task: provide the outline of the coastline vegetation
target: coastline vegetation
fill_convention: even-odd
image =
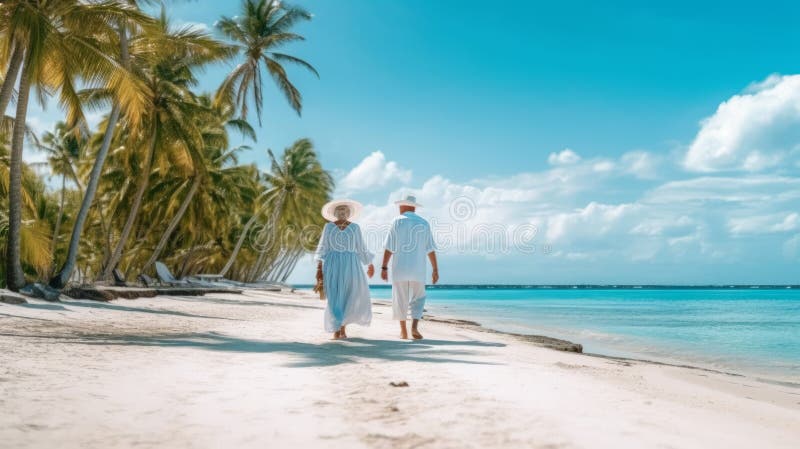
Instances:
[[[293,65],[318,75],[312,64],[282,51],[287,44],[304,40],[294,29],[298,23],[312,19],[307,10],[270,0],[245,0],[234,18],[222,17],[217,24],[218,36],[196,28],[171,24],[164,9],[155,17],[138,1],[11,0],[0,3],[0,110],[7,112],[0,123],[0,233],[4,263],[0,268],[0,283],[15,291],[34,281],[62,289],[69,283],[110,281],[116,268],[130,280],[142,273],[153,276],[155,261],[164,261],[178,277],[200,273],[218,273],[234,280],[283,282],[317,236],[291,239],[279,238],[302,228],[320,228],[319,208],[328,201],[334,185],[309,138],[299,138],[279,155],[265,150],[269,171],[262,171],[254,164],[239,164],[240,155],[258,144],[249,106],[255,107],[259,127],[262,123],[264,76],[269,76],[295,112],[302,112],[302,95],[290,79],[286,66]],[[53,129],[37,136],[26,122],[31,101],[57,104],[64,117]],[[228,62],[233,68],[214,93],[197,89],[205,67]],[[22,155],[33,148],[47,154],[45,164],[26,163]],[[247,137],[247,145],[232,146],[235,132]],[[103,114],[94,129],[87,119],[88,113]]]

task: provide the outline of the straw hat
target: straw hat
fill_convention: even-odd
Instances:
[[[321,212],[322,216],[328,221],[335,222],[337,219],[334,213],[335,209],[339,206],[347,206],[350,210],[350,215],[347,220],[353,221],[361,212],[364,206],[360,202],[349,199],[339,199],[337,200],[333,200],[327,203],[322,207]]]
[[[413,195],[407,195],[404,199],[396,201],[395,202],[396,205],[401,206],[406,205],[404,206],[420,207],[424,207],[420,204],[416,203],[416,197]]]

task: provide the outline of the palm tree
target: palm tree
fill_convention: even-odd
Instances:
[[[241,117],[246,119],[248,110],[247,104],[252,90],[252,99],[255,104],[259,125],[261,125],[263,102],[262,92],[263,90],[262,71],[264,67],[282,92],[291,106],[300,115],[302,107],[302,97],[300,92],[290,81],[282,63],[296,64],[309,70],[318,77],[318,73],[311,64],[299,58],[283,53],[275,51],[287,43],[304,40],[302,36],[290,31],[294,25],[303,20],[310,20],[312,16],[302,8],[287,6],[276,0],[244,0],[241,14],[235,18],[222,17],[216,27],[234,43],[236,50],[244,56],[244,60],[225,78],[217,93],[216,102],[235,104],[240,110]]]
[[[79,191],[83,190],[81,182],[78,177],[76,170],[76,164],[82,157],[86,141],[84,133],[79,130],[68,128],[64,122],[58,122],[55,126],[54,132],[46,132],[37,147],[48,155],[49,163],[53,174],[61,175],[61,184],[59,205],[52,236],[51,253],[55,257],[56,248],[60,233],[60,227],[62,220],[66,195],[66,183],[67,177],[75,184]]]
[[[3,80],[2,87],[0,87],[0,115],[4,115],[12,96],[14,87],[18,78],[19,71],[22,64],[23,54],[23,50],[19,45],[15,45],[13,40],[10,36],[1,43],[4,48],[0,49],[0,55],[8,58],[8,63],[2,65],[7,67]],[[12,54],[8,55],[9,51]]]
[[[98,188],[101,175],[121,113],[125,110],[130,121],[135,121],[141,111],[137,107],[136,102],[132,100],[143,93],[143,86],[138,83],[130,83],[113,91],[112,107],[106,121],[102,142],[95,156],[95,160],[88,178],[88,183],[72,231],[65,262],[50,280],[50,287],[63,288],[72,274],[76,266],[81,236]],[[121,20],[118,24],[119,50],[120,64],[126,71],[130,71],[130,56],[127,29],[131,25]],[[140,20],[140,24],[146,22]]]
[[[232,267],[251,228],[262,214],[267,211],[272,212],[266,224],[270,243],[278,240],[279,223],[283,213],[296,214],[300,209],[316,215],[323,204],[329,200],[334,184],[332,176],[322,168],[310,139],[300,139],[285,150],[279,162],[270,149],[268,152],[271,163],[271,172],[264,175],[267,188],[259,198],[260,204],[245,225],[227,262],[219,274],[224,276]],[[274,249],[273,246],[259,249],[262,253]]]
[[[21,189],[23,220],[20,231],[21,249],[20,258],[25,271],[32,274],[45,273],[51,260],[49,227],[49,223],[41,218],[42,213],[51,209],[43,182],[27,165],[23,165]],[[5,212],[7,208],[9,180],[9,150],[5,143],[11,131],[11,119],[5,118],[0,129],[0,253],[4,254],[7,250],[8,218]],[[5,267],[0,264],[0,276],[5,279]]]
[[[6,47],[22,52],[15,120],[15,125],[12,133],[9,166],[9,192],[8,235],[6,258],[6,273],[7,287],[13,290],[21,288],[25,282],[20,259],[22,152],[30,90],[35,86],[40,94],[39,99],[44,102],[43,92],[58,92],[60,105],[67,111],[67,121],[73,125],[83,120],[81,105],[77,94],[75,81],[79,77],[91,84],[100,80],[109,81],[118,86],[124,84],[128,77],[120,73],[119,66],[107,58],[104,52],[109,35],[113,30],[108,24],[117,19],[129,16],[130,10],[114,2],[90,3],[75,0],[41,0],[36,2],[17,0],[5,2],[0,7],[0,26],[6,33]],[[13,82],[13,76],[6,76],[7,82]]]
[[[154,161],[158,149],[183,153],[188,159],[202,149],[202,136],[192,120],[202,108],[191,90],[197,83],[194,71],[206,65],[231,56],[231,49],[207,35],[190,27],[171,29],[163,12],[160,23],[161,35],[153,42],[151,36],[143,35],[136,38],[143,43],[133,42],[132,47],[142,49],[140,54],[134,54],[132,58],[142,60],[140,65],[134,64],[133,69],[147,85],[146,97],[147,111],[142,115],[140,127],[129,123],[129,145],[141,154],[137,185],[126,220],[117,242],[105,264],[100,278],[108,279],[119,262],[132,230],[148,186]]]
[[[183,200],[167,226],[149,259],[142,267],[142,271],[146,270],[158,260],[178,225],[198,192],[208,189],[215,189],[224,184],[229,174],[233,173],[231,165],[237,162],[236,153],[249,147],[242,146],[228,149],[229,140],[226,128],[230,127],[238,130],[252,139],[256,139],[255,133],[251,126],[244,120],[232,118],[233,110],[229,107],[212,107],[210,99],[206,96],[202,96],[197,100],[203,105],[209,108],[209,113],[205,113],[197,119],[208,123],[201,129],[204,145],[203,151],[199,153],[200,159],[193,161],[193,171],[187,192]],[[223,204],[234,199],[230,198],[216,198]]]

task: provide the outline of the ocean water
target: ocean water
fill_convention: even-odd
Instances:
[[[699,289],[646,289],[553,289],[531,288],[428,288],[426,308],[432,314],[448,315],[471,320],[501,331],[552,336],[583,344],[585,352],[686,364],[792,382],[800,382],[800,288]],[[380,286],[372,286],[371,291],[374,299],[390,299],[391,290]]]

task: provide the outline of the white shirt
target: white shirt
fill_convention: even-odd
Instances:
[[[424,219],[413,212],[407,212],[395,218],[391,225],[390,229],[385,241],[384,247],[393,253],[391,275],[393,281],[413,281],[425,283],[426,279],[427,260],[427,254],[436,250],[435,244],[429,223]]]

